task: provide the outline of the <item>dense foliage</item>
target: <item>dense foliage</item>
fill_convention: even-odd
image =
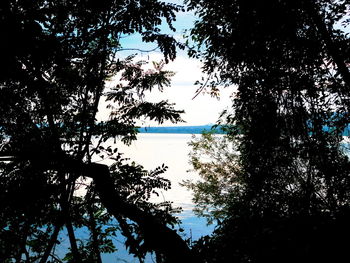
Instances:
[[[231,110],[222,115],[221,122],[229,133],[220,138],[207,134],[192,144],[191,162],[204,180],[198,183],[186,182],[194,190],[198,213],[218,222],[214,235],[200,239],[194,247],[198,255],[195,259],[188,246],[171,227],[176,223],[170,203],[152,204],[148,199],[159,189],[169,189],[170,183],[159,176],[167,169],[163,166],[147,172],[140,166],[126,160],[116,147],[111,146],[113,139],[128,144],[137,137],[136,121],[142,119],[180,121],[180,113],[167,101],[152,103],[145,101],[144,93],[156,88],[161,90],[170,84],[171,72],[163,70],[163,62],[153,64],[153,69],[145,70],[145,61],[136,61],[134,56],[118,57],[122,38],[138,33],[144,42],[156,42],[166,62],[175,58],[177,43],[171,36],[161,33],[161,23],[166,22],[171,30],[176,12],[182,7],[153,0],[56,0],[2,0],[0,4],[1,60],[0,67],[0,262],[102,262],[101,254],[116,252],[111,238],[121,232],[126,238],[126,246],[141,262],[147,252],[156,252],[157,262],[195,262],[201,259],[205,262],[336,262],[346,255],[346,244],[341,240],[349,236],[350,202],[350,162],[343,134],[349,126],[350,78],[349,3],[344,0],[219,0],[215,1],[186,0],[189,10],[196,12],[198,19],[190,34],[195,45],[189,53],[203,61],[203,71],[209,75],[199,90],[207,87],[216,95],[220,85],[237,87]],[[95,120],[103,100],[108,102],[109,118],[101,123]],[[62,232],[68,236],[69,250],[63,252],[59,249]],[[82,230],[89,234],[81,237],[76,232]]]
[[[349,227],[344,223],[349,219],[350,191],[350,163],[343,135],[349,124],[350,75],[348,67],[350,62],[349,19],[349,5],[347,1],[312,0],[282,1],[278,0],[260,1],[230,1],[222,0],[216,1],[188,0],[188,7],[196,12],[199,18],[191,32],[192,39],[197,45],[190,51],[190,55],[201,58],[209,80],[203,83],[216,91],[219,85],[238,87],[231,111],[223,115],[222,123],[231,125],[230,135],[239,155],[228,176],[224,159],[220,159],[208,168],[203,160],[192,160],[195,169],[199,170],[207,181],[191,185],[196,192],[198,205],[208,201],[217,209],[222,208],[226,219],[219,224],[215,234],[198,242],[197,248],[207,262],[296,262],[305,261],[314,262],[327,261],[338,262],[347,251],[341,240],[349,234]],[[240,182],[240,191],[233,187],[226,193],[227,187],[221,187],[222,180]],[[202,151],[207,150],[207,144],[200,145],[196,142],[194,150],[199,146]],[[221,165],[223,170],[219,172],[210,169]],[[221,198],[230,196],[223,207]],[[211,155],[220,154],[220,150],[216,148]],[[201,142],[207,142],[205,136]]]
[[[147,202],[156,189],[169,189],[170,182],[158,176],[166,170],[166,166],[157,168],[153,171],[145,171],[142,167],[127,161],[113,144],[113,138],[128,143],[136,138],[136,119],[147,118],[161,122],[165,120],[176,122],[181,120],[180,113],[168,102],[148,103],[144,98],[144,92],[157,88],[161,90],[170,84],[171,72],[163,70],[163,62],[154,64],[154,69],[144,70],[145,62],[137,62],[134,57],[120,58],[117,53],[122,50],[121,39],[133,34],[140,34],[144,42],[156,42],[166,61],[175,59],[177,43],[171,36],[161,33],[160,27],[164,20],[172,30],[176,12],[181,10],[181,6],[150,0],[139,1],[91,0],[68,1],[26,0],[3,0],[0,4],[1,59],[0,66],[0,148],[2,159],[0,166],[0,262],[101,262],[101,254],[116,251],[111,239],[119,231],[127,238],[126,245],[133,254],[142,260],[146,252],[156,251],[158,260],[186,257],[183,253],[176,256],[172,249],[179,251],[176,243],[187,251],[186,244],[169,227],[177,221],[171,214],[172,209],[169,203],[157,205]],[[103,122],[97,122],[96,115],[105,99],[109,102],[109,119]],[[68,236],[70,245],[66,242],[62,245],[70,248],[68,252],[59,248],[61,232]],[[93,162],[109,159],[110,167]],[[79,236],[83,229],[89,235]],[[169,243],[169,248],[164,246],[164,242]],[[105,88],[108,80],[110,89]],[[172,240],[176,240],[172,247]]]

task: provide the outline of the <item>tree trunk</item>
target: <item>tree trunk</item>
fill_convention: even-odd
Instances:
[[[305,0],[305,6],[308,13],[312,19],[329,53],[337,67],[339,72],[341,75],[346,86],[350,87],[350,73],[348,68],[345,62],[344,62],[341,50],[338,47],[334,40],[333,33],[329,32],[324,21],[320,15],[315,5],[314,0]]]
[[[88,225],[91,235],[92,246],[92,250],[93,260],[97,263],[102,263],[101,255],[99,247],[98,237],[99,233],[98,234],[97,229],[94,213],[92,206],[93,206],[93,202],[89,202],[91,203],[88,205],[89,227]]]
[[[68,234],[70,242],[72,254],[73,256],[73,262],[78,263],[82,262],[81,261],[80,256],[74,231],[70,217],[66,217],[66,227]]]
[[[54,227],[54,230],[52,234],[48,244],[45,250],[44,254],[41,258],[39,262],[40,263],[46,263],[54,246],[57,241],[58,235],[63,224],[62,223],[60,219],[59,223],[58,221]]]
[[[39,166],[43,169],[56,169],[63,170],[69,173],[79,174],[93,179],[98,194],[102,203],[107,210],[111,214],[116,218],[120,216],[124,216],[137,223],[144,234],[144,239],[147,246],[157,253],[164,255],[168,263],[184,263],[189,262],[194,263],[201,262],[195,257],[185,241],[177,234],[175,230],[168,228],[164,222],[159,221],[155,216],[148,212],[140,209],[136,205],[124,202],[120,197],[114,186],[114,182],[110,175],[108,166],[94,163],[86,164],[65,155],[58,156],[40,155],[20,155],[12,154],[9,156],[15,156],[19,159],[37,161]]]
[[[190,249],[186,243],[176,232],[176,231],[169,228],[162,222],[158,221],[154,216],[149,213],[138,208],[137,206],[123,202],[114,188],[114,183],[109,172],[108,166],[99,164],[96,164],[91,164],[83,165],[83,175],[93,179],[102,203],[110,213],[116,217],[116,218],[121,215],[127,217],[138,224],[142,230],[144,234],[145,241],[153,250],[162,254],[166,257],[167,261],[172,263],[179,262],[198,262],[193,256]]]
[[[73,258],[73,262],[77,263],[81,262],[80,256],[74,231],[70,212],[70,203],[69,194],[71,187],[70,189],[71,184],[69,182],[67,187],[67,183],[64,179],[64,175],[65,174],[60,171],[58,177],[60,178],[61,182],[61,193],[60,202],[62,209],[63,219],[66,226],[71,247],[71,250]]]

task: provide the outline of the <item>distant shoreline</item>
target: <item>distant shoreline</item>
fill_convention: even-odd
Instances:
[[[221,126],[219,126],[214,129],[212,129],[213,125],[201,125],[199,126],[179,126],[157,127],[142,127],[138,128],[139,133],[145,133],[154,134],[158,133],[161,134],[201,134],[204,132],[210,132],[216,134],[225,134],[225,132]],[[346,137],[350,137],[350,124],[349,126],[345,128],[342,135]],[[324,125],[323,130],[323,131],[328,132],[332,132],[332,130],[325,126]]]
[[[221,134],[225,133],[219,128],[212,129],[212,125],[203,125],[201,126],[181,126],[161,127],[143,127],[139,128],[139,133],[158,133],[179,134],[200,134],[204,132],[212,132],[216,134]]]

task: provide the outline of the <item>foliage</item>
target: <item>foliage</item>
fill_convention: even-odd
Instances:
[[[185,180],[182,184],[193,191],[193,200],[196,205],[194,212],[199,216],[207,217],[208,223],[213,223],[215,219],[220,222],[227,215],[231,200],[237,198],[240,194],[241,183],[238,175],[240,171],[238,164],[239,153],[235,149],[234,139],[227,135],[217,135],[210,132],[203,132],[200,137],[193,136],[189,144],[191,151],[189,155],[193,170],[199,173],[201,180],[196,182],[192,180]]]
[[[350,74],[348,69],[350,44],[348,31],[349,21],[347,14],[350,5],[345,1],[317,0],[280,1],[276,0],[262,1],[216,1],[188,0],[189,9],[194,10],[199,18],[191,32],[191,36],[197,45],[190,51],[190,55],[201,58],[204,64],[203,69],[208,75],[208,80],[202,84],[217,91],[217,85],[238,86],[232,109],[219,123],[232,125],[231,135],[237,141],[239,173],[234,169],[230,178],[241,182],[242,194],[230,200],[229,209],[225,208],[226,218],[213,236],[199,242],[198,248],[208,262],[230,262],[234,259],[240,262],[292,262],[304,260],[315,261],[342,255],[346,252],[338,236],[345,236],[350,231],[342,222],[349,217],[350,163],[342,143],[344,131],[349,125],[349,100]],[[324,257],[317,255],[317,247],[325,252]]]
[[[109,170],[114,185],[112,189],[122,201],[142,213],[153,216],[160,225],[174,224],[175,220],[171,215],[170,204],[156,205],[148,202],[151,195],[158,189],[169,189],[170,183],[158,176],[167,169],[162,167],[150,172],[123,159],[117,148],[110,146],[112,138],[128,143],[137,138],[136,119],[145,118],[161,122],[168,120],[175,122],[181,121],[180,115],[182,111],[175,110],[172,104],[166,101],[152,103],[145,101],[144,92],[157,88],[161,90],[170,84],[171,72],[163,70],[164,63],[154,63],[154,69],[144,70],[145,62],[137,62],[133,55],[122,60],[117,53],[123,50],[121,39],[134,34],[140,34],[144,42],[155,42],[164,55],[166,62],[174,59],[178,43],[169,35],[161,33],[160,28],[163,18],[172,30],[176,12],[181,10],[181,6],[150,0],[142,1],[86,0],[76,1],[18,0],[3,0],[0,5],[0,31],[2,35],[0,50],[2,59],[0,65],[0,132],[2,161],[0,167],[0,262],[101,262],[101,253],[115,252],[111,239],[119,228],[127,238],[129,250],[142,260],[146,252],[155,250],[150,244],[145,243],[143,234],[127,220],[127,209],[116,219],[118,224],[107,229],[103,225],[115,223],[101,200],[101,192],[96,191],[96,182],[86,179],[87,167],[95,161],[107,159],[116,161]],[[70,244],[70,252],[65,256],[56,251],[63,228],[66,228]],[[110,115],[109,120],[97,123],[96,116],[105,97],[110,103]],[[79,241],[75,231],[88,228],[89,237]],[[106,90],[107,80],[113,87]]]

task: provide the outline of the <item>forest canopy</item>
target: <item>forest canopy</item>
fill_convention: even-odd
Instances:
[[[206,262],[340,262],[347,250],[342,240],[349,234],[349,227],[344,223],[349,219],[350,167],[348,145],[343,136],[349,126],[350,55],[349,26],[349,5],[348,1],[312,0],[282,1],[277,0],[261,1],[215,1],[187,0],[188,7],[199,16],[190,34],[195,44],[189,54],[202,60],[204,72],[208,74],[207,88],[217,90],[219,86],[237,86],[231,109],[223,113],[219,124],[225,124],[229,129],[227,148],[215,146],[223,143],[207,134],[200,139],[192,142],[192,164],[204,179],[199,182],[186,182],[195,192],[198,213],[208,216],[210,220],[218,220],[219,224],[214,234],[199,241],[197,247]],[[209,151],[205,156],[213,157],[206,163],[200,153]],[[229,158],[236,164],[228,166],[225,161]]]

